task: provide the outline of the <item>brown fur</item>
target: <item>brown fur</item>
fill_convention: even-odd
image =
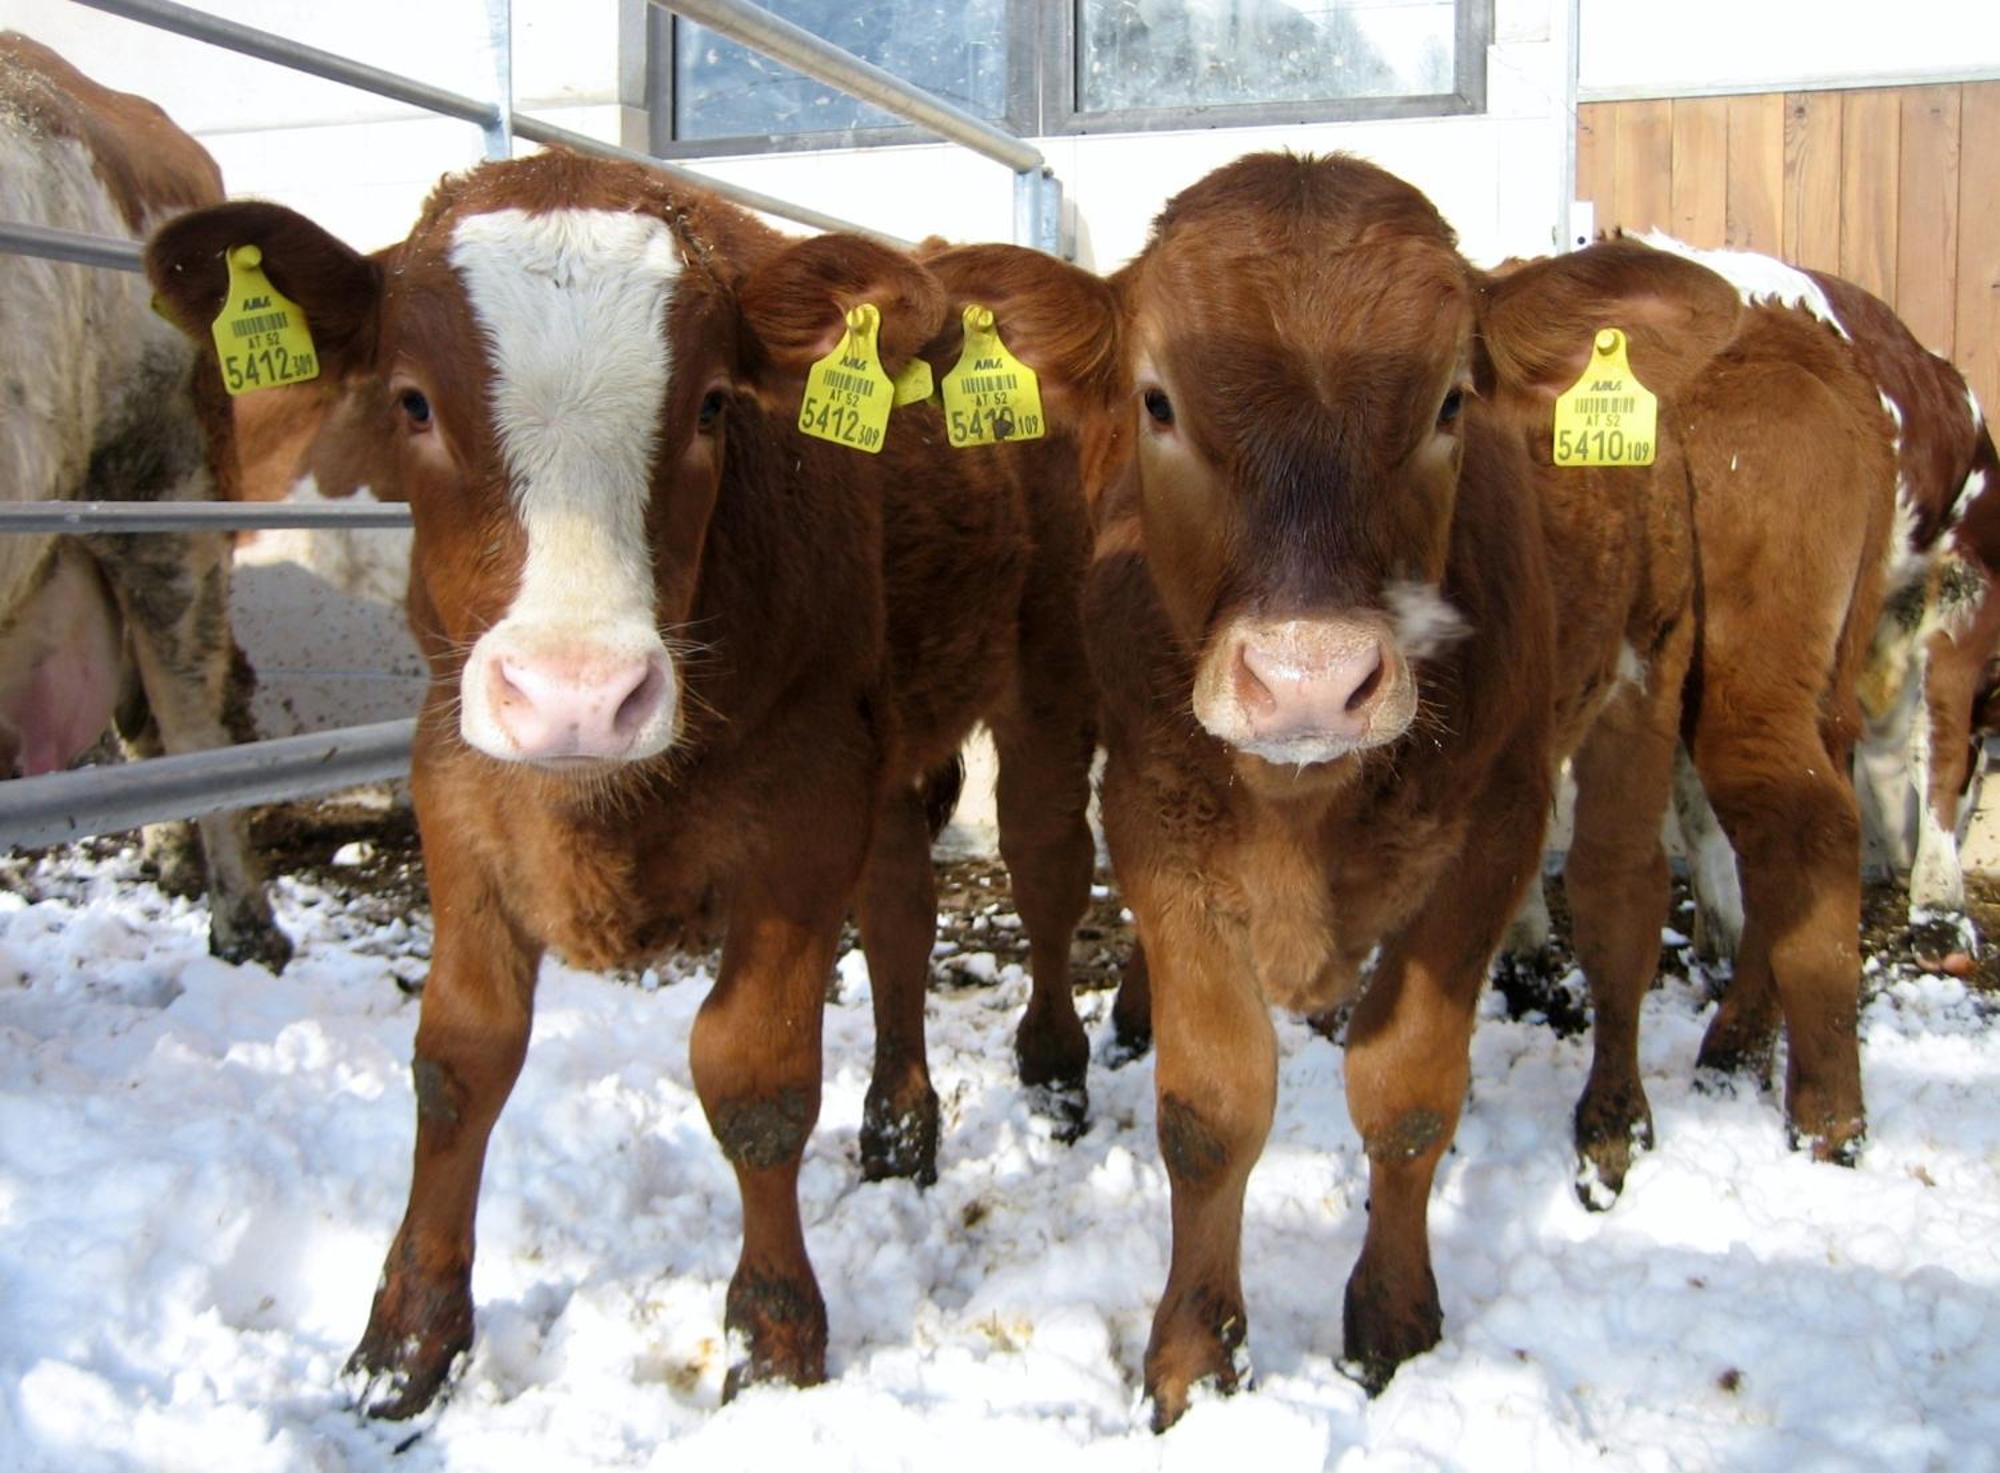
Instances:
[[[1874,395],[1819,328],[1741,307],[1728,284],[1690,264],[1620,243],[1490,280],[1467,268],[1437,212],[1412,188],[1357,160],[1258,155],[1225,167],[1168,204],[1143,255],[1116,277],[1118,334],[1142,401],[1125,409],[1135,449],[1114,466],[1085,604],[1109,750],[1103,793],[1106,833],[1151,966],[1162,1143],[1173,1188],[1173,1260],[1146,1361],[1158,1422],[1172,1422],[1196,1381],[1237,1384],[1242,1190],[1272,1119],[1277,1073],[1269,1003],[1321,1010],[1360,989],[1348,1036],[1348,1101],[1370,1159],[1369,1232],[1346,1294],[1346,1359],[1371,1388],[1438,1338],[1440,1317],[1425,1228],[1428,1188],[1464,1101],[1473,1007],[1490,957],[1536,864],[1557,763],[1574,752],[1582,788],[1578,838],[1599,880],[1575,906],[1605,1038],[1578,1120],[1580,1145],[1629,1140],[1644,1120],[1643,1094],[1624,1065],[1666,901],[1657,829],[1683,717],[1739,846],[1795,1041],[1791,1119],[1826,1154],[1852,1150],[1862,1122],[1854,1037],[1856,819],[1831,754],[1850,738],[1853,668],[1877,592],[1886,510],[1813,527],[1806,548],[1770,529],[1815,521],[1814,498],[1878,471],[1863,423]],[[1223,744],[1198,718],[1202,674],[1245,620],[1388,620],[1396,580],[1434,583],[1470,631],[1384,668],[1415,683],[1415,719],[1400,739],[1298,769]],[[1566,470],[1551,465],[1550,409],[1604,324],[1627,328],[1635,371],[1662,396],[1662,446],[1650,469]],[[1764,512],[1723,496],[1695,505],[1689,475],[1756,438]],[[1642,686],[1618,679],[1623,646],[1646,667]],[[1681,701],[1691,665],[1700,700]]]
[[[934,1175],[938,1108],[924,1061],[921,1018],[935,919],[925,802],[976,719],[991,725],[1000,747],[1002,845],[1031,942],[1036,992],[1018,1039],[1024,1078],[1066,1092],[1080,1114],[1086,1048],[1066,983],[1069,937],[1086,901],[1091,853],[1084,813],[1093,732],[1075,609],[1088,541],[1073,444],[1064,439],[953,452],[935,407],[898,410],[879,458],[800,436],[793,427],[799,376],[856,301],[884,307],[884,365],[894,374],[919,349],[949,368],[941,281],[906,257],[852,237],[789,242],[735,208],[631,166],[551,153],[445,180],[405,243],[364,259],[288,213],[246,205],[188,218],[155,240],[150,269],[186,323],[201,323],[221,287],[213,262],[225,245],[260,242],[273,281],[306,307],[334,371],[359,377],[386,399],[391,370],[423,385],[446,455],[388,447],[416,523],[411,619],[433,668],[412,775],[439,931],[417,1039],[418,1068],[439,1064],[458,1085],[450,1131],[420,1110],[411,1201],[354,1365],[391,1383],[373,1412],[406,1417],[432,1399],[469,1335],[473,1212],[485,1143],[525,1052],[536,964],[546,949],[591,967],[636,961],[720,929],[723,964],[690,1040],[696,1087],[743,1190],[744,1240],[726,1319],[748,1342],[728,1381],[823,1376],[826,1321],[797,1216],[796,1173],[820,1102],[819,1012],[844,910],[857,897],[878,1017],[877,1066],[861,1140],[868,1174]],[[684,261],[667,319],[674,367],[662,406],[649,520],[659,627],[685,647],[686,731],[660,758],[571,777],[493,761],[462,742],[454,704],[465,651],[508,605],[524,550],[487,407],[487,367],[469,305],[445,255],[457,219],[499,207],[632,209],[668,221]],[[712,431],[697,421],[711,391],[726,405]]]

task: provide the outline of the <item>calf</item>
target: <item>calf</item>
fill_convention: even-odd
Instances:
[[[229,742],[225,711],[231,678],[226,536],[184,535],[0,536],[0,777],[59,771],[99,740],[117,711],[140,752],[182,752]],[[144,281],[129,273],[0,255],[0,312],[14,356],[0,389],[0,496],[23,500],[193,501],[229,494],[236,469],[226,398],[212,370],[197,373],[198,352],[150,311]],[[94,84],[42,45],[0,32],[0,217],[104,236],[137,237],[179,211],[222,199],[221,179],[209,156],[154,105]],[[211,949],[223,957],[282,967],[291,949],[272,917],[240,813],[198,822],[211,905]],[[176,889],[199,885],[199,866],[170,854],[162,879]]]
[[[1475,999],[1512,909],[1534,875],[1557,764],[1572,754],[1581,786],[1577,848],[1594,878],[1576,896],[1579,939],[1606,1039],[1578,1114],[1579,1150],[1608,1176],[1648,1128],[1643,1093],[1615,1062],[1630,1051],[1667,896],[1658,832],[1682,726],[1743,860],[1756,945],[1793,1022],[1792,1131],[1822,1157],[1845,1158],[1863,1131],[1855,1029],[1858,818],[1832,755],[1873,611],[1889,517],[1844,494],[1884,453],[1856,427],[1882,410],[1816,322],[1746,308],[1728,282],[1676,257],[1619,242],[1490,281],[1466,266],[1445,223],[1418,191],[1359,160],[1262,155],[1232,163],[1171,201],[1094,331],[1119,345],[1135,444],[1107,489],[1085,610],[1108,750],[1102,793],[1105,832],[1153,974],[1159,1139],[1172,1190],[1173,1259],[1145,1364],[1157,1425],[1175,1420],[1195,1383],[1241,1384],[1246,1323],[1238,1263],[1244,1189],[1273,1117],[1277,1053],[1268,1006],[1319,1012],[1359,993],[1348,1030],[1347,1095],[1369,1159],[1369,1229],[1346,1293],[1346,1360],[1371,1389],[1438,1338],[1441,1317],[1425,1231],[1428,1190],[1464,1100]],[[1637,376],[1663,399],[1656,464],[1576,470],[1552,465],[1551,402],[1584,372],[1599,328],[1623,327]],[[1694,507],[1686,477],[1716,451],[1699,426],[1753,391],[1791,405],[1759,440],[1737,447],[1741,483]],[[1773,537],[1771,517],[1796,514],[1823,490],[1839,510],[1799,518],[1809,535]]]
[[[1656,234],[1645,243],[1691,258],[1735,283],[1749,300],[1791,302],[1830,326],[1880,395],[1894,459],[1891,484],[1869,488],[1871,498],[1893,497],[1896,513],[1883,610],[1858,689],[1864,722],[1855,767],[1864,820],[1894,867],[1909,871],[1911,905],[1956,908],[1964,904],[1957,841],[1969,814],[1983,733],[1973,711],[2000,639],[2000,602],[1986,597],[2000,562],[2000,464],[1976,397],[1950,362],[1925,350],[1887,305],[1855,284],[1746,252],[1697,250]],[[1700,847],[1725,842],[1702,810],[1699,786],[1685,770],[1677,781],[1676,801],[1696,883],[1697,941],[1708,954],[1733,955],[1743,919],[1729,857]]]
[[[939,1108],[922,1060],[922,1002],[935,921],[925,805],[975,719],[991,725],[1001,758],[999,821],[1032,951],[1036,994],[1017,1040],[1024,1076],[1076,1099],[1086,1044],[1067,991],[1067,941],[1086,902],[1092,847],[1085,817],[1093,716],[1076,617],[1088,540],[1071,445],[1060,439],[953,451],[935,407],[899,409],[878,457],[803,437],[796,429],[805,370],[837,345],[848,310],[874,303],[889,373],[925,352],[944,368],[961,340],[936,279],[908,257],[854,237],[790,241],[722,202],[633,166],[550,153],[445,179],[404,243],[366,258],[284,209],[244,204],[187,216],[154,239],[149,268],[179,319],[195,331],[220,297],[226,249],[258,244],[274,285],[303,306],[328,365],[370,384],[398,421],[382,457],[416,521],[410,615],[433,671],[411,773],[438,930],[415,1045],[416,1145],[410,1200],[352,1368],[370,1378],[369,1411],[400,1418],[429,1403],[470,1341],[474,1211],[486,1142],[524,1059],[538,959],[549,949],[590,968],[638,962],[720,926],[722,965],[690,1039],[694,1081],[743,1194],[743,1244],[725,1306],[733,1358],[726,1385],[823,1377],[826,1315],[805,1248],[795,1183],[820,1100],[820,1013],[844,910],[856,893],[878,1014],[878,1056],[860,1143],[868,1175],[933,1173]]]

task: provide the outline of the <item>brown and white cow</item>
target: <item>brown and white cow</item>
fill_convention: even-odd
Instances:
[[[1877,387],[1894,456],[1893,485],[1871,489],[1871,497],[1893,495],[1897,515],[1882,612],[1858,690],[1864,719],[1854,765],[1865,828],[1892,867],[1908,871],[1911,906],[1961,908],[1965,899],[1957,843],[1970,813],[1984,732],[1973,712],[2000,639],[2000,602],[1986,596],[2000,565],[2000,464],[1978,400],[1954,365],[1923,347],[1887,304],[1850,282],[1750,252],[1699,250],[1655,233],[1643,241],[1696,261],[1733,282],[1748,302],[1785,305],[1818,318],[1845,342],[1861,372]],[[1697,904],[1696,941],[1708,955],[1733,955],[1743,922],[1733,863],[1685,764],[1677,777],[1676,808],[1688,846]]]
[[[432,1400],[472,1335],[473,1221],[485,1144],[524,1059],[538,959],[549,949],[594,968],[640,960],[720,926],[722,966],[690,1039],[695,1084],[743,1194],[743,1243],[725,1314],[735,1354],[726,1385],[823,1377],[827,1320],[797,1212],[796,1175],[819,1108],[821,1007],[844,913],[855,894],[876,998],[879,1052],[860,1143],[868,1175],[932,1173],[939,1116],[922,1053],[923,995],[936,919],[925,800],[976,719],[990,724],[1000,753],[999,821],[1032,951],[1036,993],[1017,1040],[1023,1075],[1079,1107],[1087,1047],[1066,985],[1069,936],[1085,904],[1093,849],[1085,818],[1093,711],[1076,618],[1088,543],[1073,446],[1062,438],[955,452],[933,406],[898,409],[878,458],[804,437],[795,428],[806,367],[837,344],[848,309],[877,306],[886,369],[899,372],[920,350],[948,369],[961,339],[938,280],[908,257],[854,236],[790,241],[722,202],[633,166],[551,152],[445,179],[404,243],[364,257],[282,208],[243,204],[191,215],[156,236],[149,259],[156,284],[191,331],[215,309],[227,248],[256,243],[276,287],[302,305],[332,369],[369,380],[398,419],[386,458],[416,518],[411,615],[433,669],[411,776],[438,930],[416,1038],[417,1140],[409,1206],[353,1364],[374,1414],[406,1417]]]
[[[1425,1226],[1429,1186],[1462,1107],[1475,1000],[1514,905],[1535,873],[1557,764],[1572,754],[1581,789],[1576,855],[1591,875],[1572,901],[1601,1029],[1598,1064],[1577,1111],[1586,1170],[1612,1178],[1651,1125],[1631,1058],[1667,895],[1658,832],[1682,728],[1742,860],[1751,918],[1745,965],[1770,967],[1792,1031],[1791,1131],[1819,1157],[1849,1160],[1864,1131],[1857,1044],[1858,817],[1836,761],[1878,592],[1890,512],[1846,491],[1879,473],[1878,399],[1818,324],[1788,312],[1750,310],[1722,278],[1668,254],[1621,242],[1489,280],[1467,266],[1437,211],[1410,186],[1357,159],[1257,155],[1223,168],[1170,201],[1096,331],[1120,347],[1135,447],[1109,488],[1085,608],[1108,751],[1102,794],[1106,834],[1151,967],[1160,1143],[1172,1189],[1174,1249],[1145,1367],[1159,1425],[1178,1417],[1196,1383],[1241,1384],[1246,1322],[1239,1267],[1243,1190],[1273,1118],[1277,1068],[1270,1005],[1315,1012],[1358,994],[1347,1040],[1347,1097],[1369,1157],[1369,1229],[1346,1293],[1346,1361],[1370,1388],[1439,1338],[1440,1315]],[[1658,461],[1647,469],[1559,469],[1551,464],[1551,411],[1608,325],[1627,331],[1634,370],[1663,400]],[[1687,476],[1717,453],[1701,426],[1778,394],[1791,409],[1736,452],[1738,477],[1693,506]],[[1842,510],[1802,515],[1822,493]],[[1772,537],[1773,513],[1802,528]]]
[[[231,652],[226,535],[0,536],[0,778],[59,771],[96,743],[119,713],[139,752],[180,752],[227,743]],[[0,496],[20,500],[201,501],[228,494],[236,472],[229,414],[220,382],[182,335],[152,313],[144,279],[130,273],[0,255],[0,325],[10,356],[0,375]],[[224,197],[215,163],[151,102],[98,86],[38,42],[0,32],[0,217],[97,235],[136,238],[176,213]],[[220,956],[282,967],[291,949],[272,917],[240,813],[205,817],[198,824],[211,904],[211,948]],[[199,889],[201,872],[188,847],[165,846],[162,880],[174,888]]]

